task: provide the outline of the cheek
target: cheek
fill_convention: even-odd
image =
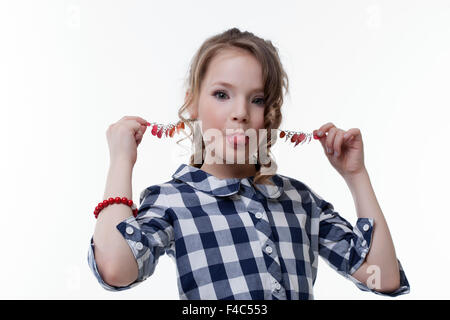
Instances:
[[[220,130],[224,129],[225,124],[227,119],[227,113],[225,108],[220,106],[218,102],[213,99],[205,99],[203,103],[200,108],[200,117],[202,121],[203,129],[206,130],[212,128]]]
[[[252,116],[252,123],[251,127],[253,128],[257,128],[256,130],[258,137],[259,135],[259,129],[264,129],[264,108],[260,108],[260,109],[255,111],[255,112]]]

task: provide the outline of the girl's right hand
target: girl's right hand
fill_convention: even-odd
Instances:
[[[110,154],[110,162],[124,161],[130,163],[133,167],[137,159],[137,148],[141,141],[146,130],[148,122],[141,117],[133,116],[125,116],[117,122],[110,125],[107,130],[106,133]]]

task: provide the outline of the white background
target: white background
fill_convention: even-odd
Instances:
[[[448,203],[449,159],[448,127],[450,71],[450,1],[442,1],[129,1],[11,1],[0,1],[1,210],[1,228],[0,299],[178,299],[175,266],[170,257],[162,256],[154,274],[145,282],[128,291],[108,292],[97,283],[87,264],[87,251],[96,221],[91,212],[103,196],[109,162],[106,132],[109,125],[126,115],[138,115],[149,121],[168,123],[178,121],[177,112],[183,101],[183,84],[193,54],[207,37],[235,26],[271,40],[278,49],[291,84],[291,92],[284,103],[282,129],[311,131],[330,121],[342,129],[360,128],[363,136],[366,166],[392,235],[397,253],[411,286],[411,293],[395,299],[449,299]],[[332,204],[338,212],[353,224],[357,218],[352,196],[344,181],[328,162],[318,141],[295,147],[280,141],[272,149],[281,173],[305,182]],[[133,176],[133,198],[136,202],[140,192],[148,186],[169,180],[179,164],[188,162],[190,153],[184,150],[174,140],[158,140],[148,130],[139,148]],[[316,299],[392,299],[361,291],[320,259],[314,294]]]

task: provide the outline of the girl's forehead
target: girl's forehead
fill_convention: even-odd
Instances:
[[[235,87],[240,86],[246,86],[261,88],[262,86],[262,70],[255,58],[254,64],[245,58],[241,59],[237,57],[237,59],[224,59],[213,61],[209,64],[204,80],[205,85],[210,86],[215,84],[226,85]]]
[[[250,67],[254,67],[260,64],[255,57],[250,53],[243,50],[239,51],[229,50],[230,51],[217,52],[211,60],[210,59],[209,67],[222,68],[238,65],[242,65]]]

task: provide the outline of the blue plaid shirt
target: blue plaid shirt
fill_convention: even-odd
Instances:
[[[263,184],[253,184],[253,177],[221,179],[193,166],[181,164],[168,182],[151,186],[142,191],[140,197],[140,207],[136,219],[132,216],[119,223],[116,227],[128,244],[136,259],[139,269],[137,281],[123,287],[114,287],[105,283],[99,274],[94,256],[94,245],[92,236],[88,253],[88,264],[101,286],[107,290],[118,291],[134,287],[153,274],[159,258],[165,253],[176,262],[177,280],[180,299],[280,299],[313,299],[313,286],[316,279],[319,255],[337,272],[354,283],[361,290],[392,297],[409,293],[409,284],[399,260],[401,285],[398,289],[390,293],[378,292],[351,276],[363,263],[371,245],[374,222],[372,218],[358,218],[354,227],[334,210],[332,204],[324,200],[302,182],[279,174],[271,177],[274,186]]]

